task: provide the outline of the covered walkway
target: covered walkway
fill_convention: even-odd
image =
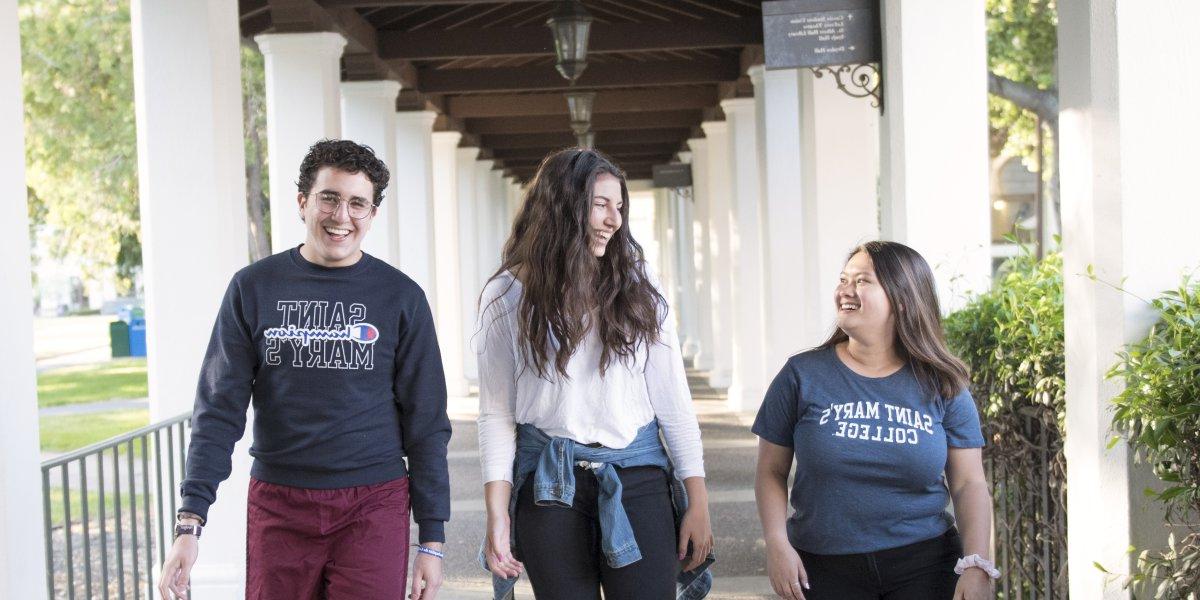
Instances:
[[[593,18],[588,64],[573,89],[596,93],[590,124],[596,145],[628,170],[634,191],[655,196],[657,260],[698,385],[714,391],[713,412],[745,416],[755,410],[768,381],[789,354],[821,342],[834,318],[829,292],[850,246],[879,236],[915,246],[935,268],[944,309],[961,305],[967,294],[987,288],[990,275],[984,0],[910,0],[882,3],[883,110],[839,92],[832,77],[804,69],[765,70],[759,0],[584,0]],[[346,137],[371,145],[386,159],[395,175],[365,248],[417,279],[434,305],[450,388],[459,401],[469,396],[475,369],[468,343],[479,289],[498,263],[499,249],[525,184],[543,154],[576,141],[546,19],[559,7],[556,0],[175,0],[132,0],[141,209],[152,421],[190,411],[200,362],[229,275],[248,262],[238,40],[252,36],[265,56],[273,250],[279,251],[302,241],[293,181],[305,149],[319,137]],[[1061,146],[1064,249],[1067,267],[1071,589],[1080,598],[1129,596],[1090,565],[1128,565],[1127,547],[1160,533],[1139,504],[1140,489],[1123,446],[1108,450],[1107,404],[1117,385],[1103,376],[1120,345],[1146,331],[1149,309],[1079,275],[1089,269],[1146,297],[1175,285],[1181,268],[1200,260],[1193,229],[1200,219],[1188,160],[1200,127],[1191,103],[1200,93],[1196,78],[1175,78],[1177,65],[1200,60],[1189,27],[1200,21],[1200,6],[1176,0],[1149,12],[1115,0],[1060,0]],[[0,379],[8,410],[0,425],[0,598],[45,598],[28,257],[16,0],[0,0],[0,191],[2,215],[17,234],[0,239],[0,311],[9,318]],[[234,476],[223,485],[193,578],[200,598],[241,597],[248,456],[244,439],[236,451]],[[729,492],[714,511],[717,531],[757,532],[743,482],[753,455],[739,426],[715,416],[705,422],[715,490]],[[478,491],[470,425],[462,421],[454,443],[458,516],[451,526],[451,552],[463,558],[475,550]],[[653,190],[650,167],[673,161],[691,163],[692,187]],[[727,555],[758,552],[748,538],[717,549]]]

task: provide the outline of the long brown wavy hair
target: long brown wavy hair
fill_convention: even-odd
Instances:
[[[519,274],[523,290],[518,310],[518,334],[530,359],[525,362],[542,378],[547,378],[551,368],[565,378],[569,360],[590,328],[596,328],[603,348],[599,366],[602,375],[614,360],[633,360],[639,347],[657,342],[667,303],[647,277],[643,249],[629,233],[629,196],[624,172],[610,159],[598,151],[572,148],[551,153],[541,163],[518,212],[503,250],[501,266],[489,281],[508,271]],[[620,180],[622,225],[609,240],[604,256],[597,257],[592,253],[589,221],[595,180],[603,172]]]
[[[928,392],[936,393],[948,401],[969,385],[969,371],[966,364],[947,349],[933,272],[927,262],[918,252],[903,244],[887,241],[871,241],[857,247],[847,255],[847,261],[860,252],[868,253],[873,263],[875,273],[891,305],[895,323],[896,345],[901,358],[907,361],[921,384]],[[831,348],[849,339],[848,334],[839,327],[819,348]]]

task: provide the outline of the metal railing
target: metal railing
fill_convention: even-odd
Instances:
[[[182,480],[187,444],[190,434],[190,412],[46,461],[41,464],[48,593],[50,599],[150,599],[154,567],[161,563],[170,544],[177,503],[177,483]]]
[[[998,597],[1005,600],[1062,600],[1068,598],[1067,561],[1066,469],[1062,436],[1056,424],[1026,417],[1019,420],[1020,425],[1000,432],[985,450],[985,467],[993,490],[995,559],[1002,576],[996,587]]]

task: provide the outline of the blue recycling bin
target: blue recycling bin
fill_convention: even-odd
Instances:
[[[135,316],[130,320],[129,329],[129,355],[135,357],[146,357],[146,326],[144,317],[139,317]]]

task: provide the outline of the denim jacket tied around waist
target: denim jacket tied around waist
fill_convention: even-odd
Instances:
[[[517,543],[513,521],[519,490],[532,473],[534,502],[538,505],[572,507],[575,490],[575,465],[584,466],[599,480],[598,513],[601,532],[601,548],[610,567],[619,568],[641,560],[641,555],[621,499],[623,487],[615,468],[657,466],[668,473],[677,529],[687,506],[686,488],[674,476],[673,469],[659,436],[659,428],[656,420],[641,427],[635,438],[627,447],[620,449],[582,445],[568,438],[551,437],[530,424],[518,424],[512,493],[509,506],[510,524],[510,543],[514,548]],[[711,552],[701,566],[692,571],[681,571],[677,580],[677,600],[700,600],[706,597],[712,585],[712,574],[708,569],[715,560]],[[513,600],[517,577],[508,579],[492,574],[494,600]],[[478,557],[480,565],[487,569],[482,545]]]

